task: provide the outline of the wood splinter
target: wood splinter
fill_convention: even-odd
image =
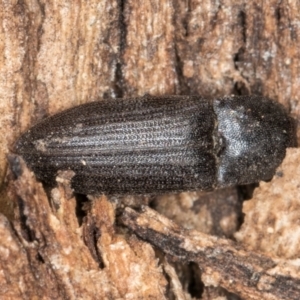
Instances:
[[[211,236],[195,231],[188,231],[178,226],[174,223],[148,207],[143,207],[143,211],[139,213],[130,208],[126,208],[121,218],[123,223],[140,237],[163,250],[164,252],[181,260],[197,263],[203,272],[202,279],[205,285],[210,286],[216,286],[220,285],[229,291],[237,294],[248,299],[300,299],[300,280],[287,275],[289,267],[293,268],[293,265],[288,266],[288,262],[274,259],[265,255],[247,251],[228,240],[223,239]]]

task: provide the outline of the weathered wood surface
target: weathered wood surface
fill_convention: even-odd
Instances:
[[[10,224],[5,217],[1,217],[1,289],[4,299],[32,299],[33,295],[54,299],[93,299],[102,296],[135,299],[142,297],[181,299],[191,297],[209,299],[218,295],[230,298],[230,294],[219,289],[211,290],[203,286],[196,293],[187,288],[192,281],[201,284],[200,276],[195,272],[195,278],[180,275],[186,264],[176,267],[176,273],[169,262],[158,262],[151,245],[135,237],[124,235],[123,228],[114,222],[115,207],[104,199],[89,203],[83,220],[75,212],[77,203],[74,198],[67,200],[62,187],[52,198],[60,204],[51,208],[43,191],[26,172],[23,185],[15,186],[5,176],[7,168],[7,156],[19,134],[43,117],[74,105],[102,98],[173,94],[198,94],[209,97],[231,94],[257,94],[267,96],[284,104],[299,121],[300,110],[300,91],[299,86],[300,54],[299,50],[300,28],[299,1],[178,1],[74,1],[1,1],[0,6],[0,119],[0,208],[14,223]],[[163,202],[155,201],[156,208],[183,226],[210,234],[232,237],[238,229],[242,209],[235,190],[223,201],[209,198],[206,205],[198,194],[163,196]],[[261,224],[270,220],[263,218],[253,201],[246,209],[246,224],[238,238],[241,245],[250,249],[284,257],[284,248],[277,244],[273,250],[274,241],[291,242],[295,251],[298,241],[281,238],[282,232],[288,233],[289,227],[277,231],[279,204],[276,209],[269,205],[275,228],[255,226],[255,219]],[[123,200],[124,205],[138,206],[140,202],[147,203],[147,199],[128,198]],[[244,238],[255,229],[255,237],[264,236],[270,243],[264,243]],[[298,198],[289,193],[290,185],[285,183],[288,190],[283,193],[287,201]],[[223,278],[218,282],[233,292]],[[296,199],[291,206],[296,214],[298,207]],[[290,250],[286,258],[298,258]],[[296,290],[295,281],[291,281],[291,290]],[[139,278],[137,287],[132,284],[133,279]],[[242,289],[236,292],[246,297]],[[300,278],[296,271],[293,278]],[[112,263],[117,259],[121,264]],[[295,233],[297,228],[291,229]]]

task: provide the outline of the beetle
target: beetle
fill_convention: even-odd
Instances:
[[[242,185],[271,179],[285,155],[286,148],[294,145],[295,135],[294,121],[280,104],[260,96],[230,96],[213,99],[205,99],[200,96],[163,96],[159,97],[146,96],[136,98],[103,100],[80,105],[44,119],[21,136],[15,146],[16,153],[21,155],[40,180],[52,185],[59,170],[73,170],[75,174],[70,183],[75,192],[86,194],[127,194],[160,193],[180,191],[209,190],[236,185]]]

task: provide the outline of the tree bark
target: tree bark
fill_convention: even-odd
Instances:
[[[0,294],[2,299],[31,299],[35,297],[53,299],[97,299],[101,298],[156,299],[212,299],[217,296],[230,298],[234,292],[244,299],[280,299],[299,299],[298,288],[299,270],[287,267],[283,276],[290,272],[291,281],[277,282],[276,275],[282,274],[281,263],[268,278],[279,284],[279,289],[269,294],[267,284],[247,290],[242,276],[235,289],[223,271],[213,269],[206,255],[187,260],[197,265],[196,271],[178,254],[167,249],[174,233],[170,221],[164,220],[170,229],[164,243],[158,244],[147,235],[139,234],[133,217],[130,224],[115,218],[125,206],[138,207],[153,200],[146,197],[129,197],[122,199],[101,198],[87,201],[74,198],[67,184],[70,174],[62,174],[60,186],[47,194],[18,158],[11,156],[10,163],[22,169],[22,175],[15,170],[7,172],[8,166],[7,155],[13,151],[14,142],[20,134],[42,118],[78,104],[108,98],[174,94],[196,94],[211,98],[231,94],[259,94],[281,102],[299,122],[300,94],[299,84],[300,56],[299,48],[300,30],[299,1],[214,1],[210,0],[170,1],[131,0],[51,1],[5,0],[0,3],[0,125],[0,210],[1,250]],[[272,181],[272,192],[257,194],[255,199],[244,206],[245,220],[241,231],[237,232],[243,217],[238,192],[234,189],[209,195],[194,193],[160,196],[150,203],[161,213],[175,219],[180,226],[176,234],[187,234],[181,227],[200,230],[208,235],[197,234],[207,241],[214,235],[230,238],[236,237],[239,244],[231,247],[243,247],[244,264],[256,268],[248,258],[251,252],[268,257],[268,261],[296,259],[300,249],[295,223],[298,210],[296,178],[286,176],[298,172],[297,165],[288,164],[283,173],[290,181],[278,183],[285,187],[278,196],[278,186]],[[271,199],[279,196],[274,206],[268,203],[268,215],[259,205],[266,199]],[[208,270],[219,272],[217,281],[208,281]],[[228,241],[216,244],[225,254]],[[282,219],[282,208],[285,213],[284,230],[278,225]],[[293,152],[290,160],[296,161],[299,156]],[[294,245],[286,252],[286,243]],[[213,291],[208,285],[218,286]],[[259,241],[262,236],[269,242]],[[139,236],[134,236],[127,226]],[[293,294],[284,294],[289,289]]]

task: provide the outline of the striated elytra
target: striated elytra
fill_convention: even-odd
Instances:
[[[89,103],[61,112],[42,121],[23,134],[15,145],[16,152],[21,155],[40,180],[53,185],[58,170],[73,170],[75,174],[71,181],[72,187],[77,193],[92,194],[126,194],[159,193],[174,191],[208,190],[240,184],[246,184],[271,179],[285,155],[286,147],[293,146],[295,137],[294,122],[281,105],[265,98],[256,96],[233,96],[209,100],[196,96],[169,96],[155,97],[146,96],[138,98],[107,100]]]

